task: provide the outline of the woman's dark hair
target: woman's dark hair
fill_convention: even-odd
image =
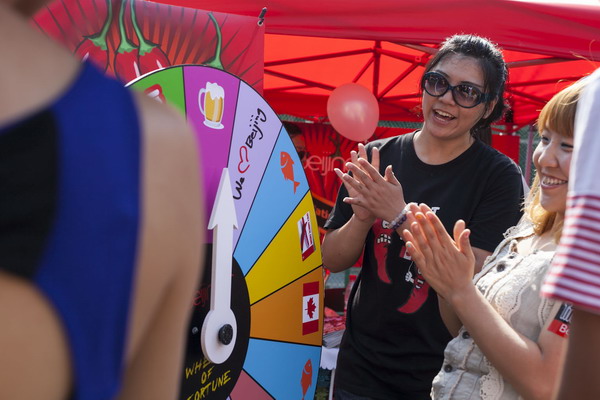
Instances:
[[[484,92],[490,94],[485,104],[487,110],[493,100],[497,99],[496,105],[488,117],[480,119],[471,129],[471,135],[477,138],[484,139],[485,133],[489,131],[491,123],[502,117],[505,107],[504,98],[503,100],[505,86],[508,76],[508,71],[501,51],[498,46],[485,38],[474,35],[455,35],[445,40],[434,57],[430,59],[425,68],[424,74],[430,71],[445,58],[449,55],[462,55],[475,58],[479,63],[483,72],[484,80]]]
[[[295,124],[291,122],[283,121],[283,125],[291,138],[299,134],[302,134],[302,130]]]

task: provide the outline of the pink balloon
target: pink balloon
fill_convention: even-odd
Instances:
[[[340,86],[333,90],[328,99],[327,106],[327,113],[331,124],[336,131],[347,138],[354,141],[365,141],[371,137],[375,130],[379,119],[379,105],[374,95],[366,88],[359,84],[353,83],[349,83]]]

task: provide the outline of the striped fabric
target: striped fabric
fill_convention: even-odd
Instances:
[[[542,288],[543,293],[562,300],[570,302],[579,307],[600,313],[600,196],[569,196],[567,201],[568,207],[561,241],[552,265]]]

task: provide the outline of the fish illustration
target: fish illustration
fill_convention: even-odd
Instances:
[[[293,168],[294,162],[291,157],[289,153],[281,151],[280,156],[280,163],[283,175],[285,180],[289,180],[293,182],[294,186],[293,187],[295,194],[297,188],[300,184],[300,182],[294,180],[294,172]]]
[[[303,395],[302,400],[304,400],[306,394],[312,383],[312,372],[313,374],[312,364],[310,359],[308,359],[304,367],[300,383],[301,383],[302,391]]]

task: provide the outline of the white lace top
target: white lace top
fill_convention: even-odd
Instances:
[[[516,251],[517,240],[535,234],[529,224],[523,224],[506,233],[506,238],[486,260],[481,272],[474,277],[475,284],[489,302],[514,329],[532,340],[537,341],[542,328],[548,319],[552,318],[551,311],[557,301],[540,297],[539,291],[542,281],[554,255],[554,250],[550,251],[537,250],[526,256],[519,255]],[[512,386],[504,380],[483,354],[463,326],[457,337],[452,340],[445,349],[445,359],[441,370],[433,381],[432,398],[437,399],[469,400],[473,399],[497,400],[521,399]]]

